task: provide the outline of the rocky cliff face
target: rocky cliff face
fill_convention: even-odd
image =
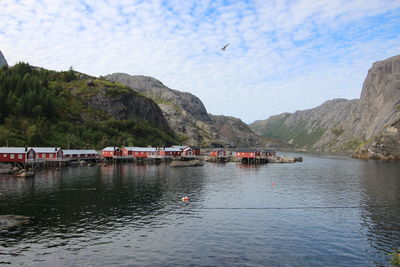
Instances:
[[[8,64],[4,56],[0,50],[0,67],[5,66],[3,65],[8,65]]]
[[[135,119],[139,119],[147,121],[152,123],[164,129],[169,129],[168,124],[161,111],[157,104],[150,100],[142,96],[134,95],[127,93],[121,93],[114,96],[109,96],[105,91],[100,89],[98,93],[86,99],[86,103],[90,106],[94,108],[105,112],[109,114],[116,119],[121,120]]]
[[[355,156],[382,158],[400,158],[400,154],[397,148],[400,146],[399,139],[400,101],[400,56],[396,56],[374,63],[364,82],[360,100],[349,100],[339,99],[328,101],[316,108],[303,111],[298,111],[292,114],[286,113],[271,117],[264,121],[257,121],[249,126],[256,132],[265,136],[274,137],[291,142],[300,148],[326,150],[341,150],[356,151]]]
[[[364,82],[360,100],[358,104],[355,108],[346,122],[348,136],[352,131],[356,136],[360,136],[364,141],[356,150],[355,157],[360,157],[400,159],[400,62],[400,55],[381,61],[375,62],[372,67],[368,72],[367,78]]]
[[[225,145],[232,145],[246,147],[252,147],[259,146],[261,139],[248,128],[248,126],[238,119],[222,116],[215,116],[208,114],[203,104],[200,99],[192,94],[171,89],[167,87],[159,81],[151,77],[141,76],[133,76],[121,73],[116,73],[105,76],[107,80],[124,84],[136,91],[154,100],[160,107],[171,128],[180,134],[183,139],[185,139],[184,143],[188,145],[201,145],[208,146],[214,143]]]
[[[342,133],[341,123],[345,120],[352,108],[357,102],[357,100],[334,99],[326,102],[316,108],[302,111],[297,111],[293,114],[289,113],[284,113],[279,115],[273,116],[266,120],[262,121],[257,121],[251,124],[250,123],[250,128],[257,133],[264,136],[280,139],[293,144],[298,147],[309,148],[318,142],[321,142],[322,147],[331,142],[331,139]]]
[[[237,118],[232,117],[228,116],[218,115],[213,115],[209,114],[215,129],[219,136],[227,143],[229,143],[238,147],[247,147],[251,144],[252,147],[256,147],[261,146],[261,141],[260,137],[253,132],[244,122]]]

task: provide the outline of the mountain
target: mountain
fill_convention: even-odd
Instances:
[[[360,99],[354,100],[337,99],[328,101],[316,108],[273,116],[263,121],[257,121],[249,125],[252,130],[261,135],[277,138],[295,144],[298,148],[335,151],[351,151],[355,157],[371,158],[400,159],[400,135],[399,131],[400,109],[400,56],[396,56],[374,63],[370,69],[364,82]]]
[[[338,135],[342,132],[341,125],[340,125],[346,118],[353,107],[358,101],[356,100],[334,99],[335,100],[330,100],[315,108],[301,111],[297,111],[294,113],[285,113],[273,116],[266,120],[256,121],[249,125],[253,131],[261,135],[273,138],[277,138],[295,145],[302,148],[310,148],[317,143],[322,143],[322,148],[324,145],[325,135],[329,135],[329,133]]]
[[[8,65],[8,64],[4,56],[0,50],[0,67],[5,66],[3,65]]]
[[[155,78],[137,75],[133,76],[122,73],[116,73],[105,76],[107,80],[123,84],[144,95],[155,101],[159,106],[168,122],[169,126],[177,132],[186,145],[200,145],[204,146],[221,145],[227,145],[243,147],[254,147],[261,146],[263,139],[250,130],[248,126],[239,119],[223,116],[215,116],[207,113],[206,108],[198,97],[189,93],[171,89],[166,86]]]
[[[57,72],[31,66],[25,63],[19,63],[14,66],[0,68],[0,146],[8,145],[13,146],[51,146],[55,145],[64,147],[81,148],[101,148],[114,145],[161,146],[177,143],[179,140],[169,126],[157,104],[151,100],[123,85],[86,75],[72,70]]]
[[[253,144],[253,146],[260,146],[261,142],[260,137],[255,134],[244,122],[237,118],[231,117],[230,116],[216,115],[209,114],[212,124],[218,135],[224,137],[227,142],[238,147],[245,147],[252,146],[249,144]]]

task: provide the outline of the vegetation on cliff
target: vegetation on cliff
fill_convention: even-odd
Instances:
[[[12,67],[4,66],[0,68],[0,146],[26,146],[58,146],[74,148],[100,148],[110,145],[161,146],[178,142],[177,138],[173,131],[169,129],[161,113],[161,118],[147,118],[132,108],[132,103],[141,103],[141,109],[158,116],[157,110],[150,110],[158,105],[123,85],[95,78],[71,70],[59,72],[33,67],[26,63],[19,63]],[[125,102],[116,107],[114,99],[124,98]],[[144,107],[143,102],[150,103]]]

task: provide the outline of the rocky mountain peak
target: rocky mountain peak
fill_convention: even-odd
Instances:
[[[108,76],[107,74],[106,79],[111,80],[119,80],[117,81],[123,84],[128,84],[129,82],[129,87],[133,88],[139,90],[137,91],[150,90],[155,88],[159,88],[162,89],[167,88],[163,83],[155,78],[149,76],[137,75],[131,75],[123,73],[114,73],[109,75]]]
[[[163,108],[161,104],[173,107],[175,111],[180,112],[179,110],[187,112],[197,120],[209,123],[210,119],[204,106],[200,99],[196,96],[192,94],[171,89],[164,85],[163,83],[152,77],[137,75],[130,75],[122,73],[116,73],[105,76],[107,80],[121,83],[135,90],[152,99],[159,104],[162,109]]]
[[[3,65],[8,65],[8,64],[4,56],[0,50],[0,67],[5,66]]]
[[[240,120],[232,117],[220,116],[216,116],[209,114],[201,100],[196,96],[187,92],[183,92],[169,88],[155,78],[138,75],[130,75],[122,73],[113,73],[104,77],[109,81],[121,83],[142,94],[154,100],[161,109],[171,129],[175,131],[184,139],[184,143],[188,145],[208,145],[213,144],[232,145],[246,147],[251,147],[260,145],[260,138],[249,129],[247,125]]]

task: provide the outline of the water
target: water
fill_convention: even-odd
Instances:
[[[0,214],[17,214],[31,217],[29,224],[13,231],[0,233],[0,265],[33,266],[184,266],[192,265],[211,266],[390,266],[390,253],[400,246],[400,162],[365,161],[329,155],[297,154],[304,157],[304,162],[292,164],[269,164],[258,166],[249,166],[236,163],[219,164],[207,163],[202,167],[172,168],[167,165],[118,165],[114,166],[67,168],[60,171],[53,170],[40,172],[32,179],[17,179],[4,176],[0,178]],[[182,196],[189,196],[191,200],[188,204],[181,201]]]

